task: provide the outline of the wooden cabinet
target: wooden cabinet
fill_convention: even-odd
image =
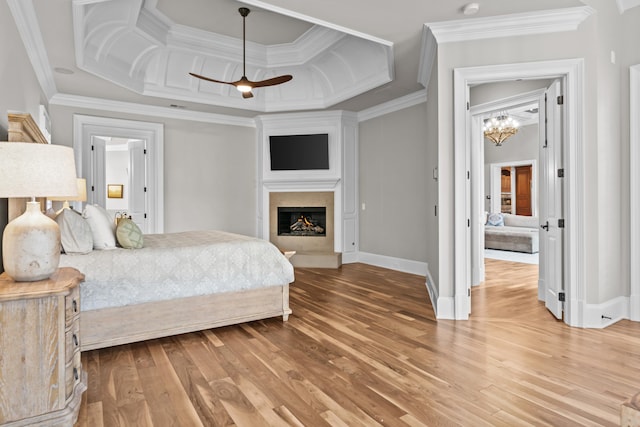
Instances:
[[[60,268],[50,279],[34,282],[15,282],[4,273],[0,275],[0,426],[44,425],[49,426],[72,426],[77,417],[82,394],[86,388],[86,373],[82,371],[80,355],[80,299],[79,286],[85,277],[74,268]]]

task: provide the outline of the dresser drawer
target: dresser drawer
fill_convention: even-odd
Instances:
[[[65,396],[67,399],[73,394],[74,388],[80,381],[82,375],[81,354],[78,350],[73,356],[71,363],[66,365],[65,374],[66,375],[65,382]]]
[[[65,364],[70,363],[75,352],[79,352],[80,348],[80,325],[78,321],[74,321],[69,329],[66,330],[65,335],[65,345],[66,349],[65,354]]]
[[[69,326],[72,321],[74,317],[79,315],[80,307],[80,290],[77,285],[65,298],[65,307],[66,325]]]

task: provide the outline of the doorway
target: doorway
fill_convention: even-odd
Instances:
[[[459,319],[468,319],[470,311],[471,261],[472,244],[470,221],[477,216],[483,201],[477,194],[472,198],[471,160],[472,154],[471,116],[468,107],[470,86],[486,82],[525,79],[561,78],[564,87],[563,104],[565,119],[561,132],[564,143],[562,152],[566,169],[564,190],[560,195],[565,208],[563,222],[567,239],[559,255],[564,262],[561,274],[564,285],[564,321],[571,326],[583,326],[584,302],[582,296],[586,293],[584,277],[585,273],[583,246],[581,242],[585,214],[579,209],[585,196],[583,184],[584,180],[583,152],[580,138],[583,122],[582,101],[583,91],[582,87],[584,63],[582,59],[565,60],[462,68],[454,69],[454,202],[455,206],[453,227],[454,231],[454,318]]]
[[[80,176],[87,180],[88,188],[87,203],[99,204],[107,209],[108,184],[115,185],[120,192],[119,196],[124,198],[124,194],[128,194],[127,216],[131,215],[144,233],[164,233],[163,146],[163,124],[80,115],[74,115],[74,150]],[[126,141],[127,178],[122,178],[123,182],[107,182],[107,172],[109,168],[107,162],[107,146],[111,146],[110,151],[119,151],[123,141]]]

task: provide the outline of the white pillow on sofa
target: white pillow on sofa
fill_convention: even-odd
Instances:
[[[87,205],[84,210],[83,217],[86,219],[90,226],[93,238],[93,246],[96,250],[116,248],[115,225],[114,220],[105,209],[98,205]]]
[[[529,216],[509,214],[504,214],[503,217],[505,226],[520,227],[537,229],[539,225],[538,218],[537,216]]]

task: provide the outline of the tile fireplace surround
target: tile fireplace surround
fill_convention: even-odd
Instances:
[[[331,267],[336,268],[341,265],[341,255],[334,252],[334,192],[326,192],[270,192],[269,197],[269,240],[283,251],[296,251],[296,255],[291,259],[294,266],[317,267]],[[278,207],[326,207],[326,236],[288,236],[278,235],[277,213]]]

